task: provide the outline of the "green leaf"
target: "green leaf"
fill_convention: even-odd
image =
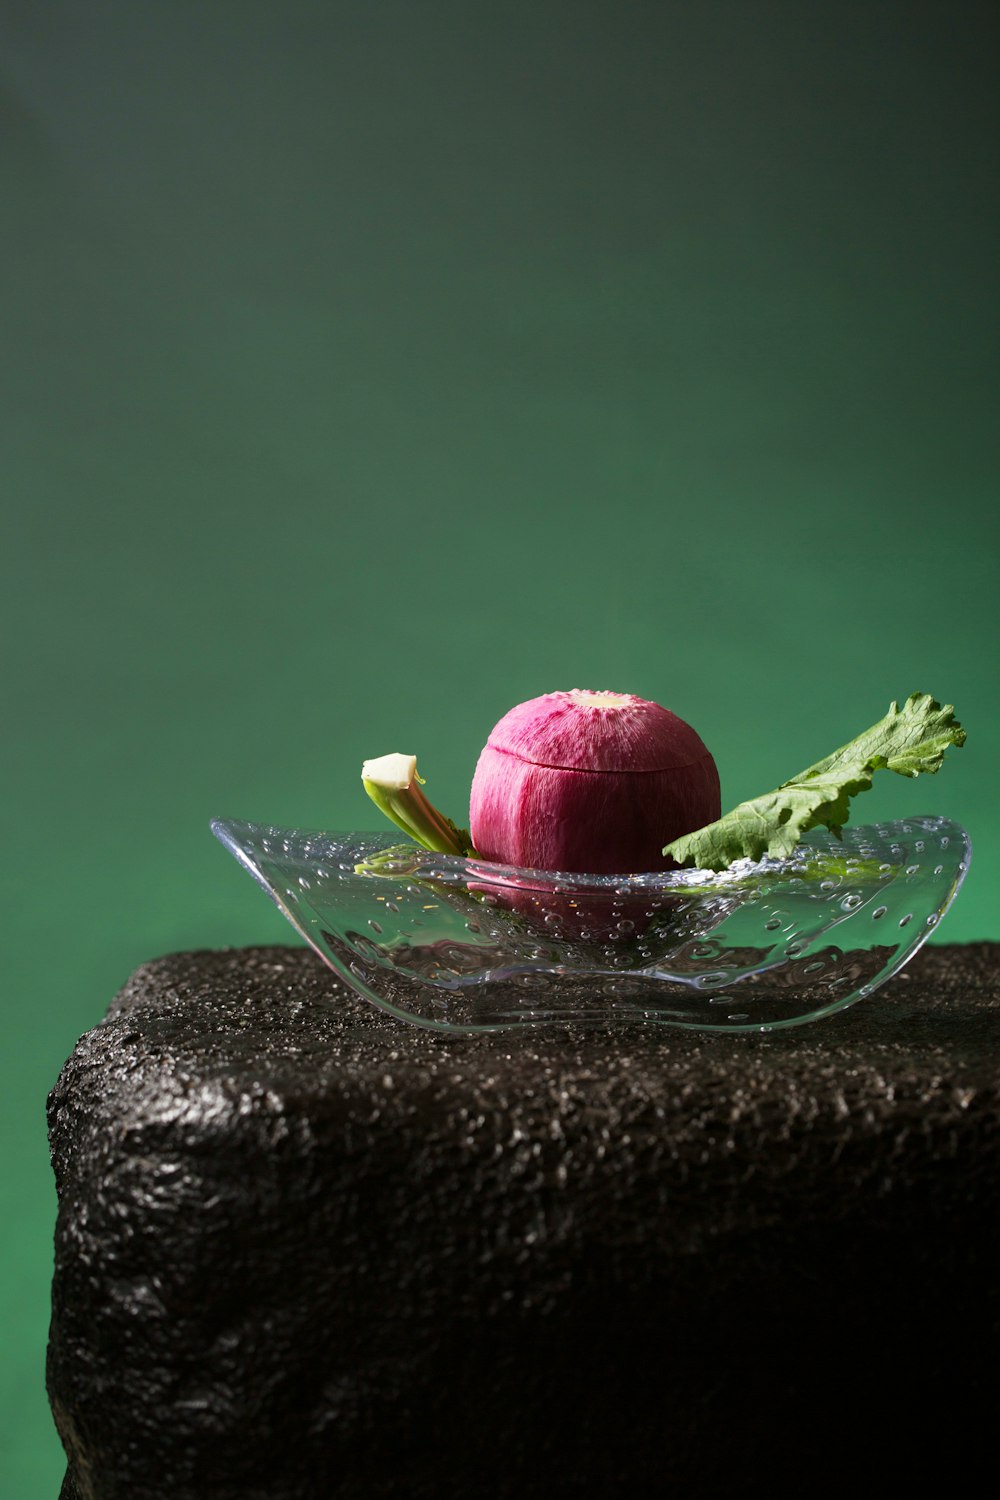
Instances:
[[[927,694],[913,693],[901,708],[893,702],[884,718],[849,743],[770,792],[740,804],[714,823],[672,841],[662,852],[682,864],[721,871],[738,858],[787,857],[809,829],[823,824],[838,835],[849,817],[851,798],[870,788],[875,770],[886,769],[908,777],[939,770],[947,747],[964,745],[966,734],[949,704],[943,707]]]

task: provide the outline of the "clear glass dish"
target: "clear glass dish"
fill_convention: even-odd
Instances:
[[[947,910],[968,870],[972,848],[964,828],[941,816],[923,816],[845,829],[842,839],[815,829],[787,860],[740,861],[725,872],[683,870],[624,876],[560,874],[429,853],[390,834],[293,831],[230,820],[214,820],[211,830],[263,887],[303,938],[355,991],[386,1012],[422,1026],[462,1033],[555,1023],[652,1023],[711,1031],[767,1031],[821,1019],[873,992],[914,955]]]

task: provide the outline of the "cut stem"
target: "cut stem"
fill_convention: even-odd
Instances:
[[[465,856],[473,852],[468,834],[433,806],[421,790],[422,779],[416,772],[416,756],[394,753],[364,762],[362,769],[363,784],[368,795],[384,814],[418,844],[430,851]]]

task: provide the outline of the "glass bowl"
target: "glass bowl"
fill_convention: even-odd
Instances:
[[[787,860],[741,861],[721,873],[690,869],[625,876],[558,874],[432,853],[387,834],[310,832],[218,819],[211,830],[263,887],[303,938],[360,995],[390,1014],[422,1026],[463,1033],[556,1023],[648,1023],[712,1031],[766,1031],[819,1020],[870,994],[903,966],[926,940],[952,901],[970,864],[971,846],[964,828],[942,816],[925,816],[845,829],[840,840],[822,828],[810,833]]]

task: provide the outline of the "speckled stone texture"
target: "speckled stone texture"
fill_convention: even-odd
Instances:
[[[725,1037],[643,1028],[444,1038],[391,1020],[350,995],[310,951],[278,947],[174,955],[142,967],[69,1060],[50,1099],[50,1131],[59,1198],[48,1388],[69,1461],[63,1500],[530,1500],[535,1497],[856,1493],[897,1493],[904,1481],[964,1488],[993,1439],[997,1359],[1000,1154],[1000,944],[926,948],[891,985],[837,1018],[784,1033]]]

